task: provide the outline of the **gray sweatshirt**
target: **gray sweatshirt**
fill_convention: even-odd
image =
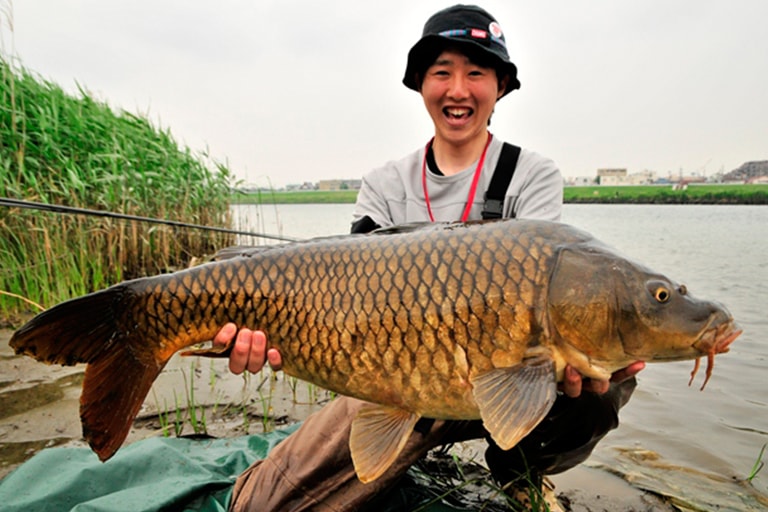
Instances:
[[[366,216],[380,226],[385,227],[409,222],[430,221],[422,181],[422,166],[426,148],[422,148],[397,161],[392,161],[380,168],[375,169],[364,176],[353,214],[354,222]],[[514,175],[507,190],[503,210],[503,217],[511,217],[559,221],[561,215],[563,192],[563,180],[559,170],[552,160],[522,148]],[[470,191],[477,164],[477,162],[455,175],[443,176],[427,171],[427,192],[435,221],[457,221],[461,219]],[[501,152],[503,141],[494,137],[489,145],[470,213],[469,220],[480,219],[485,193],[489,185]]]

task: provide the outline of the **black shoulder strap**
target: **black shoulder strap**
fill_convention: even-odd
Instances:
[[[521,148],[504,142],[500,156],[489,186],[485,194],[485,198],[482,213],[482,219],[497,219],[502,217],[505,195],[513,175],[515,171]]]

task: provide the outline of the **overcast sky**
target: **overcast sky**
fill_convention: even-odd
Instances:
[[[419,38],[426,18],[452,2],[425,0],[321,0],[17,0],[12,2],[13,32],[4,18],[2,27],[4,51],[16,55],[27,69],[74,92],[78,83],[112,107],[145,114],[157,125],[171,130],[179,143],[226,161],[237,176],[247,182],[274,186],[333,178],[353,178],[422,146],[432,134],[432,126],[419,95],[400,84],[408,51]],[[768,159],[768,0],[648,0],[629,2],[610,0],[490,0],[479,3],[497,18],[504,32],[523,87],[498,103],[491,128],[495,135],[553,158],[566,176],[594,176],[598,167],[625,167],[632,173],[651,169],[660,175],[727,172],[747,161]],[[10,0],[0,0],[6,11]]]

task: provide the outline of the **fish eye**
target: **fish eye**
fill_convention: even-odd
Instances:
[[[671,299],[671,293],[666,287],[660,286],[654,291],[654,298],[660,303],[665,303]]]
[[[679,288],[675,288],[673,284],[665,280],[655,279],[646,282],[646,288],[648,292],[658,304],[664,304],[672,300],[675,290],[676,290],[683,294],[685,293],[685,288],[682,284]]]

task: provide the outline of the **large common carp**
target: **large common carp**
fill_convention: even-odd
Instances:
[[[378,404],[368,408],[353,421],[350,448],[358,476],[364,482],[378,478],[396,457],[420,417],[481,420],[501,448],[510,449],[542,420],[555,400],[556,386],[568,362],[587,377],[603,379],[634,361],[670,361],[692,359],[708,356],[707,380],[712,371],[714,354],[724,352],[740,333],[727,310],[718,303],[693,299],[684,286],[622,257],[586,233],[564,224],[539,221],[508,220],[462,224],[402,226],[368,234],[310,240],[249,251],[247,257],[235,257],[170,274],[133,280],[58,305],[36,316],[11,337],[13,349],[41,361],[67,365],[87,363],[80,406],[84,437],[102,460],[110,458],[123,442],[153,382],[174,352],[211,339],[227,321],[265,331],[269,345],[281,351],[284,372],[334,391]]]

